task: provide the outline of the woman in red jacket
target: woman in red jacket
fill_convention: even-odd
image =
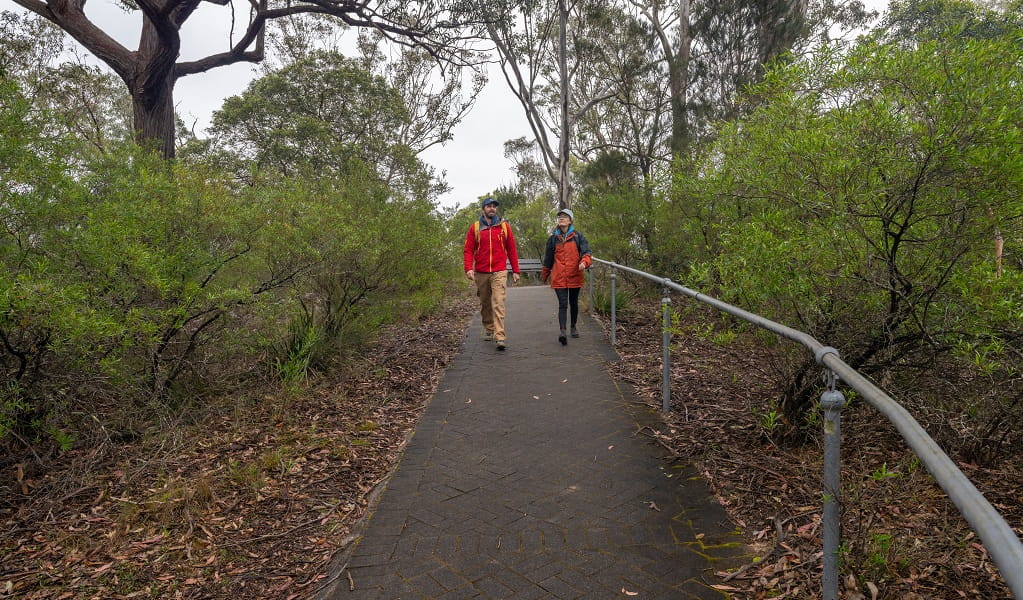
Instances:
[[[558,316],[560,331],[558,341],[563,345],[567,344],[566,326],[567,318],[566,312],[570,313],[571,337],[578,337],[577,325],[579,293],[584,281],[583,272],[593,262],[587,239],[573,227],[574,216],[571,209],[560,209],[557,215],[557,225],[547,242],[545,254],[542,264],[541,281],[545,282],[549,281],[558,298]]]

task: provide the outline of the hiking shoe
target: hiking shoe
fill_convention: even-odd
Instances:
[[[559,343],[563,345],[567,345],[567,338],[566,334],[564,330],[562,330],[558,338]]]
[[[493,341],[494,339],[494,335],[492,331],[486,331],[483,335],[483,341]]]
[[[506,344],[505,340],[501,339],[502,340],[497,340],[496,344],[497,350],[502,351],[506,350]]]
[[[580,337],[579,336],[578,329],[577,331],[576,327],[572,327],[571,330],[571,337],[576,338]]]

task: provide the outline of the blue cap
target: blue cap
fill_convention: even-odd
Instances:
[[[486,197],[488,198],[484,198],[481,202],[481,208],[485,207],[489,204],[499,205],[498,201],[492,197]]]

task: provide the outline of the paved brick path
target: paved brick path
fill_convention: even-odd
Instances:
[[[564,347],[557,343],[556,298],[549,288],[539,286],[510,288],[507,309],[508,351],[498,353],[492,343],[482,341],[478,317],[469,329],[463,351],[448,370],[357,543],[340,560],[347,568],[321,598],[398,600],[633,598],[643,599],[728,598],[711,587],[715,572],[746,552],[725,515],[691,471],[664,461],[663,453],[642,434],[644,424],[656,426],[656,416],[612,381],[604,366],[614,355],[597,325],[582,314],[579,337]]]

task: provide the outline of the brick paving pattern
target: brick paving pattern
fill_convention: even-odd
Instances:
[[[723,511],[691,469],[668,462],[661,449],[644,434],[646,426],[657,427],[656,414],[611,379],[604,366],[616,358],[598,326],[585,315],[580,315],[579,335],[563,347],[557,342],[556,297],[548,287],[511,287],[507,304],[508,350],[499,353],[492,342],[484,342],[478,316],[468,331],[464,348],[443,377],[396,469],[357,539],[338,563],[347,566],[321,598],[337,600],[506,599],[723,599],[729,595],[713,588],[715,572],[748,559],[747,551]]]

